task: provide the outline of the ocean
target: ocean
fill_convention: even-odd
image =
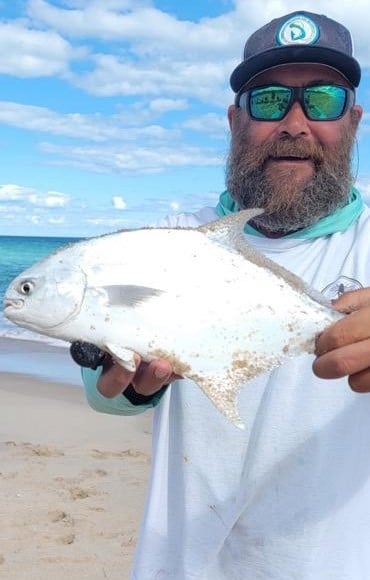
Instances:
[[[0,337],[34,340],[44,342],[51,344],[60,344],[61,341],[54,340],[40,335],[19,327],[6,320],[2,313],[3,298],[7,287],[11,280],[17,275],[32,264],[53,251],[57,248],[78,240],[74,238],[46,237],[9,236],[0,236]]]

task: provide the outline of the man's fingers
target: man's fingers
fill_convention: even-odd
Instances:
[[[340,378],[346,376],[359,374],[365,371],[370,372],[370,338],[354,344],[350,344],[341,348],[337,348],[319,356],[313,363],[313,371],[319,378],[330,379]],[[354,385],[358,384],[358,379],[354,379]],[[363,384],[362,378],[359,383]]]
[[[363,341],[370,337],[370,307],[365,307],[346,316],[331,326],[319,335],[316,341],[316,345],[315,354],[319,356],[329,351],[348,345]]]
[[[370,289],[366,288],[343,294],[339,299],[333,301],[333,307],[347,315],[324,331],[317,339],[315,353],[317,357],[313,364],[313,372],[322,379],[333,379],[348,376],[348,383],[355,392],[370,392]]]
[[[332,301],[332,307],[341,312],[346,313],[350,313],[366,307],[370,307],[370,288],[365,288],[346,292],[339,298]]]
[[[109,357],[103,364],[103,371],[98,381],[97,386],[98,391],[104,396],[108,398],[112,398],[123,392],[132,381],[136,373],[129,371],[117,363]],[[135,355],[135,362],[138,368],[141,359],[138,355]]]
[[[163,385],[171,382],[174,378],[171,365],[168,361],[160,359],[161,360],[154,360],[149,363],[141,363],[137,370],[137,371],[131,382],[136,392],[140,394],[148,396],[153,394],[162,388]]]
[[[149,363],[142,362],[139,356],[135,356],[135,360],[137,367],[136,373],[128,371],[111,359],[106,364],[97,386],[100,393],[106,397],[111,398],[123,393],[130,383],[138,394],[149,396],[155,393],[161,389],[163,385],[167,384],[180,377],[174,374],[171,364],[167,361],[162,359],[154,360]]]
[[[353,391],[360,393],[365,393],[370,392],[370,368],[368,368],[363,371],[357,373],[349,377],[349,384]]]

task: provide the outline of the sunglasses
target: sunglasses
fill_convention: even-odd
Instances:
[[[279,85],[266,85],[243,90],[237,94],[235,104],[246,110],[252,119],[260,121],[279,121],[285,117],[295,101],[299,102],[307,118],[314,121],[328,121],[340,119],[350,107],[354,104],[355,98],[354,90],[343,86],[332,84],[322,84],[312,86],[294,87]]]

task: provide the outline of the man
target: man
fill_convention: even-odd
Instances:
[[[350,314],[318,336],[316,358],[304,355],[245,385],[239,396],[239,411],[247,430],[241,432],[225,420],[193,382],[174,377],[169,362],[161,360],[145,365],[138,360],[137,374],[131,374],[111,360],[96,372],[83,372],[88,400],[95,409],[112,413],[133,414],[155,405],[153,435],[153,463],[148,498],[132,576],[136,580],[164,579],[179,580],[368,580],[370,576],[370,460],[370,396],[357,394],[370,392],[370,210],[365,208],[359,192],[353,188],[350,167],[351,152],[362,111],[355,101],[355,89],[360,81],[360,67],[352,55],[351,37],[346,28],[325,16],[300,11],[271,21],[246,41],[243,61],[231,74],[231,86],[237,97],[228,111],[232,140],[227,172],[227,187],[216,209],[207,208],[196,214],[168,218],[167,225],[197,225],[241,208],[264,207],[266,211],[247,226],[246,239],[261,252],[305,279],[308,283],[334,301],[334,307]]]

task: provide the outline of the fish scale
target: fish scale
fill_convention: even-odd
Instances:
[[[176,373],[197,383],[210,400],[225,417],[239,427],[243,427],[237,408],[237,395],[243,384],[304,352],[313,352],[316,335],[340,317],[322,298],[299,278],[258,253],[247,244],[243,226],[262,210],[244,210],[195,229],[148,228],[139,230],[127,230],[81,241],[59,250],[27,269],[10,284],[4,299],[4,315],[15,323],[34,331],[71,342],[79,341],[91,343],[113,356],[122,366],[131,371],[135,370],[134,354],[138,353],[145,362],[161,357],[170,361]]]

